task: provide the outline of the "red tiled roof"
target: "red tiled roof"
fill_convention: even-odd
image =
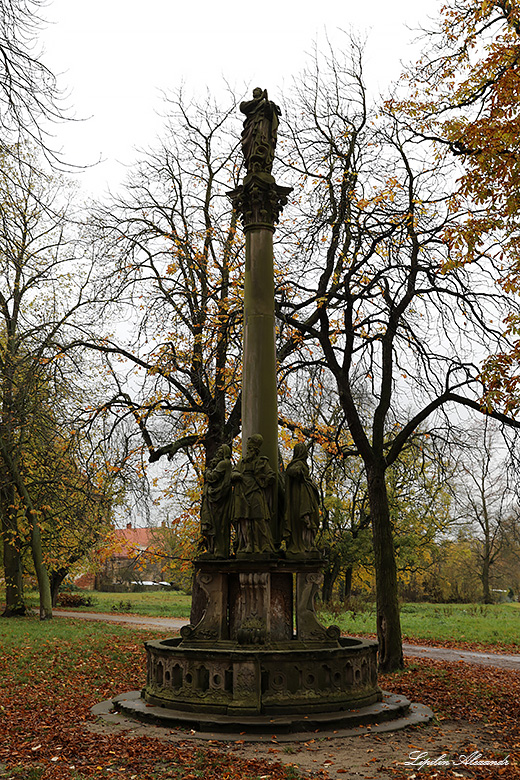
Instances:
[[[153,539],[153,529],[149,528],[134,528],[128,527],[121,529],[116,529],[115,533],[123,546],[127,542],[128,547],[115,554],[111,557],[120,558],[128,557],[129,553],[134,553],[139,549],[144,550],[149,547]]]
[[[95,575],[91,573],[86,573],[88,574],[83,574],[77,577],[74,581],[74,585],[81,588],[88,589],[93,589],[95,580]]]

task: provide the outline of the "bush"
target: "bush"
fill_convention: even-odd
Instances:
[[[75,593],[82,592],[82,588],[74,583],[73,579],[66,577],[63,581],[60,587],[60,593],[66,592],[71,593]]]
[[[126,602],[122,600],[121,601],[110,606],[110,612],[131,612],[133,608],[133,604],[129,601]]]
[[[93,604],[93,598],[80,593],[63,592],[58,594],[57,599],[57,605],[64,607],[71,607],[92,606]]]

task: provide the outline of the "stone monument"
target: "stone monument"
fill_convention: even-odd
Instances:
[[[323,627],[316,616],[315,601],[322,579],[323,559],[314,544],[319,522],[318,495],[310,476],[305,445],[297,444],[283,480],[278,467],[278,440],[273,255],[273,231],[292,188],[277,185],[272,170],[280,112],[264,90],[256,88],[251,99],[239,107],[245,117],[241,141],[247,173],[241,186],[229,194],[245,230],[244,338],[242,412],[242,458],[232,465],[230,448],[223,444],[205,474],[201,512],[201,532],[205,550],[195,560],[194,596],[190,625],[183,626],[180,637],[147,642],[147,681],[139,699],[123,695],[114,700],[115,707],[138,717],[188,725],[198,730],[300,730],[334,724],[368,723],[405,714],[410,702],[394,697],[380,704],[383,696],[377,682],[376,641],[341,637],[337,626]]]

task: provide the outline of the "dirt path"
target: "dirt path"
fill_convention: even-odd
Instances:
[[[178,632],[181,627],[189,623],[189,618],[165,618],[145,616],[108,613],[85,612],[68,610],[61,610],[53,609],[53,616],[87,620],[94,621],[99,621],[133,625],[148,628],[160,628],[166,631],[171,631]]]
[[[510,655],[486,652],[479,652],[440,647],[434,647],[403,643],[403,654],[408,657],[424,657],[452,662],[462,661],[468,663],[505,669],[520,670],[520,655]],[[109,622],[132,625],[148,628],[158,628],[166,632],[178,632],[182,626],[188,623],[188,618],[157,618],[145,616],[86,612],[63,610],[54,610],[53,614],[57,617],[64,617]]]
[[[403,652],[405,656],[425,657],[429,658],[454,662],[463,661],[468,663],[504,669],[520,670],[520,655],[492,653],[493,652],[483,652],[469,651],[450,648],[415,645],[403,643]]]

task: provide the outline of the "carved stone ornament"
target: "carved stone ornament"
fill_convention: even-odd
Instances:
[[[241,218],[244,229],[250,229],[257,225],[266,226],[273,229],[278,220],[291,192],[292,188],[277,185],[274,179],[270,174],[262,173],[252,173],[245,177],[243,185],[227,193],[232,201],[233,208],[237,211]]]
[[[305,641],[316,641],[323,642],[338,641],[341,632],[337,626],[331,626],[326,629],[318,620],[315,611],[315,600],[323,580],[323,575],[320,571],[315,573],[297,574],[297,625],[298,637]]]

